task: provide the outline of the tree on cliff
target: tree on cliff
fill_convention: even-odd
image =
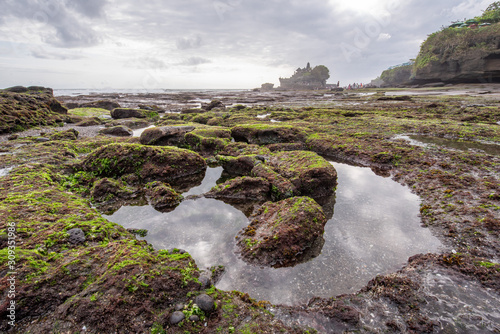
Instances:
[[[324,85],[326,84],[326,82],[330,77],[329,70],[326,66],[322,65],[317,65],[319,66],[314,67],[311,72],[311,76],[315,79],[319,81]]]
[[[478,19],[482,22],[486,22],[493,23],[500,22],[500,1],[496,1],[488,6],[481,17]]]

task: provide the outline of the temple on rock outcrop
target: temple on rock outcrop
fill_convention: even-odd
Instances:
[[[330,77],[329,73],[329,69],[323,65],[319,65],[311,69],[310,63],[307,63],[307,66],[304,68],[298,68],[293,75],[289,78],[279,78],[280,82],[280,89],[321,89],[326,88],[326,80]]]

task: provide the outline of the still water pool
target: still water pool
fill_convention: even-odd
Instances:
[[[331,297],[339,294],[356,292],[377,274],[383,274],[399,269],[413,254],[435,252],[440,246],[439,240],[431,235],[430,231],[420,225],[419,211],[420,199],[405,187],[388,178],[377,176],[369,169],[332,162],[338,173],[338,183],[333,216],[325,226],[324,243],[314,259],[290,268],[262,268],[247,264],[236,254],[235,237],[250,221],[239,209],[216,199],[198,198],[184,200],[173,212],[161,213],[148,206],[137,207],[125,206],[106,218],[127,228],[148,229],[146,240],[158,249],[180,248],[189,252],[201,269],[216,265],[225,265],[226,272],[216,287],[226,290],[237,290],[248,293],[254,298],[269,301],[275,304],[295,304],[308,301],[313,296]],[[188,191],[184,196],[203,194],[216,184],[222,172],[220,168],[209,168],[201,185]]]

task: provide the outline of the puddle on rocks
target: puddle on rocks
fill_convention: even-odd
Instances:
[[[133,137],[140,137],[143,132],[147,129],[155,127],[155,125],[152,125],[144,128],[142,128],[135,130],[133,130]]]
[[[425,147],[431,145],[436,145],[463,151],[475,150],[476,151],[481,151],[487,154],[494,155],[500,155],[500,145],[492,143],[485,143],[472,141],[468,141],[449,139],[428,136],[418,135],[399,135],[393,138],[396,139],[403,139],[407,141],[412,145]]]
[[[338,184],[333,218],[326,223],[324,236],[325,242],[320,254],[310,261],[291,268],[261,268],[247,264],[236,255],[235,237],[249,222],[243,213],[222,201],[204,198],[186,199],[171,213],[159,213],[150,206],[137,207],[125,206],[106,218],[127,228],[148,229],[148,234],[145,239],[159,249],[181,248],[189,252],[201,269],[216,265],[225,265],[226,271],[216,287],[226,290],[237,290],[248,293],[254,298],[269,301],[275,304],[295,304],[308,301],[313,296],[333,296],[357,291],[376,275],[396,270],[406,263],[408,257],[419,253],[436,252],[441,244],[428,230],[420,226],[419,211],[420,199],[406,188],[388,178],[377,176],[369,169],[334,163],[338,173]],[[184,196],[203,194],[213,186],[223,171],[219,168],[209,168],[201,185],[188,191]]]

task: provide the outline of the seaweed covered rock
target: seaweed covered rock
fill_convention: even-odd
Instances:
[[[269,198],[270,190],[270,183],[265,179],[257,177],[237,177],[216,186],[209,192],[205,196],[210,198],[214,198],[230,200],[242,200],[261,201],[265,201]]]
[[[304,141],[305,137],[306,137],[304,129],[288,125],[279,125],[257,124],[244,124],[232,128],[232,135],[236,141],[241,141],[253,144],[263,145],[281,143],[299,142]]]
[[[283,177],[287,179],[292,183],[302,196],[309,196],[316,199],[322,197],[331,196],[335,191],[337,184],[337,173],[334,167],[330,163],[320,156],[313,152],[303,151],[290,151],[286,152],[280,152],[272,154],[266,164]]]
[[[108,127],[110,128],[100,129],[99,134],[122,137],[129,137],[133,135],[133,131],[129,128],[128,127],[121,125],[117,125],[119,126]]]
[[[81,104],[77,107],[82,108],[98,108],[105,109],[109,111],[111,111],[118,108],[122,108],[121,107],[119,103],[115,101],[105,100],[99,100],[97,101],[89,102]]]
[[[103,202],[112,200],[117,198],[121,199],[125,199],[129,198],[134,194],[134,190],[128,187],[121,181],[108,178],[103,178],[96,181],[93,186],[91,190],[91,197],[94,201],[99,202]]]
[[[227,128],[219,127],[209,127],[205,128],[200,128],[192,131],[185,134],[185,139],[188,145],[194,150],[202,153],[206,155],[212,155],[218,152],[223,150],[231,141],[231,130]]]
[[[59,101],[54,98],[52,89],[41,87],[25,87],[17,86],[0,91],[0,133],[6,133],[22,131],[35,126],[46,125],[55,125],[62,122],[62,115],[67,114],[67,109],[61,105]]]
[[[146,145],[178,145],[184,143],[184,138],[185,134],[194,130],[196,128],[193,126],[165,126],[161,127],[156,127],[147,129],[141,134],[140,139],[141,144]]]
[[[264,164],[258,164],[253,168],[251,172],[252,176],[259,177],[266,179],[271,185],[271,198],[276,201],[292,197],[298,193],[297,189],[291,181],[279,174],[270,167]]]
[[[232,176],[249,176],[251,172],[254,167],[263,162],[257,156],[253,155],[245,155],[237,157],[223,156],[219,155],[215,157],[219,163],[223,167],[225,172]]]
[[[167,212],[171,211],[180,204],[183,199],[183,196],[179,194],[172,188],[167,184],[158,181],[154,181],[146,185],[146,195],[149,197],[151,205],[157,210],[161,212]]]
[[[61,131],[53,133],[50,137],[50,140],[75,140],[78,138],[79,134],[79,133],[77,130],[73,129],[68,129],[70,130]]]
[[[136,118],[153,118],[158,116],[159,115],[155,112],[147,110],[136,109],[126,108],[116,108],[111,111],[111,117],[114,119]]]
[[[265,203],[251,218],[251,223],[239,233],[237,243],[239,250],[245,261],[259,265],[277,267],[291,266],[303,261],[304,257],[308,257],[308,249],[314,249],[320,238],[321,241],[327,219],[321,208],[313,199],[306,197],[294,197],[276,203],[272,202]]]
[[[102,177],[117,177],[128,174],[134,174],[139,178],[141,182],[162,181],[171,181],[179,179],[202,172],[206,169],[206,164],[203,158],[196,153],[188,150],[171,147],[153,147],[136,144],[121,143],[115,143],[100,148],[89,154],[77,168],[87,172],[91,172],[97,176]]]

